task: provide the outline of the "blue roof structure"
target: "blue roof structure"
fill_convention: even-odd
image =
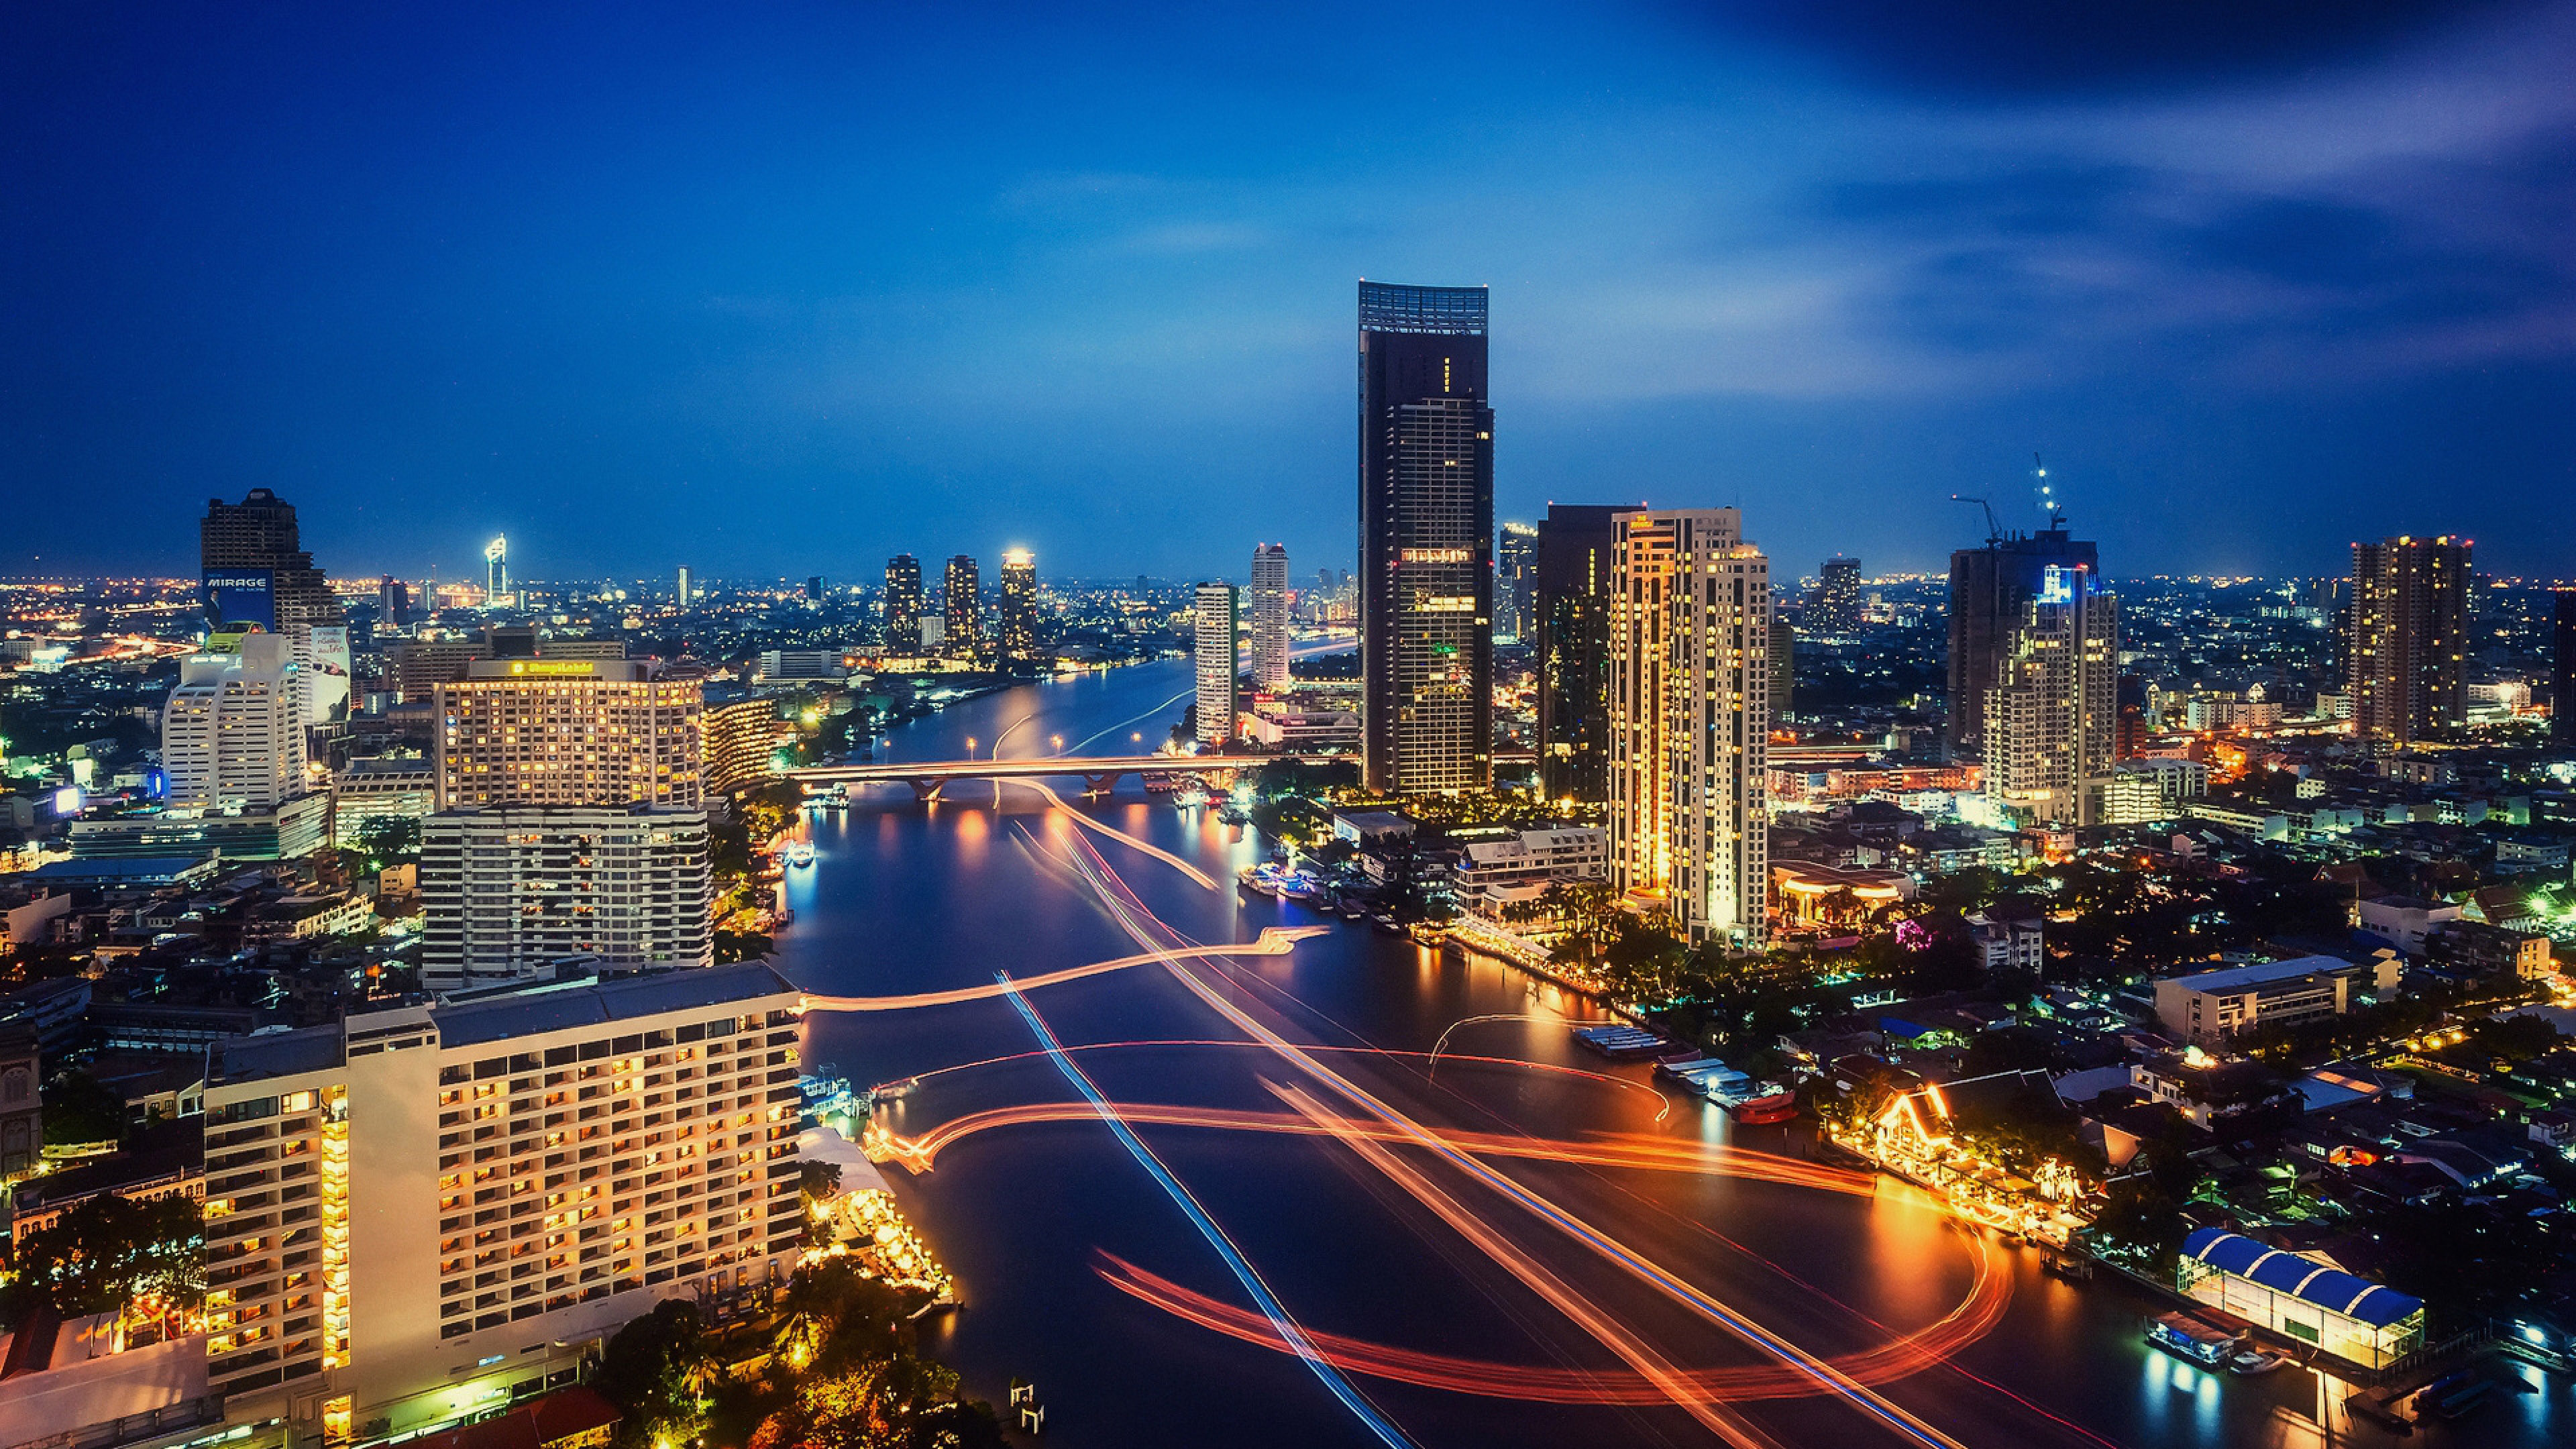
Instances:
[[[2184,1254],[2224,1271],[2378,1328],[2386,1328],[2422,1310],[2422,1301],[2295,1253],[2272,1248],[2238,1234],[2214,1227],[2195,1230],[2184,1242]]]

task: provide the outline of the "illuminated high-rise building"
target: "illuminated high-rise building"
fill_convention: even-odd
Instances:
[[[1497,643],[1533,643],[1539,627],[1535,617],[1537,527],[1523,522],[1503,522],[1496,547],[1496,574],[1492,636]]]
[[[1767,557],[1743,538],[1738,509],[1623,512],[1615,522],[1609,634],[1609,806],[1613,881],[1625,894],[1662,907],[1688,941],[1754,946],[1764,939],[1767,884],[1766,760],[1771,606]]]
[[[917,652],[922,646],[923,580],[919,561],[911,554],[898,554],[886,563],[883,614],[886,647],[891,653]]]
[[[1252,675],[1256,688],[1269,692],[1285,688],[1290,681],[1290,642],[1288,593],[1289,561],[1285,544],[1270,543],[1258,545],[1252,558],[1249,595],[1252,631]]]
[[[2348,684],[2356,736],[2401,745],[2456,729],[2466,720],[2467,597],[2471,567],[2471,541],[2447,536],[2424,538],[2401,536],[2377,544],[2353,544],[2353,584],[2347,648]]]
[[[1860,582],[1860,560],[1838,555],[1823,562],[1820,571],[1820,581],[1806,620],[1811,633],[1826,636],[1849,636],[1859,631],[1863,621],[1863,603]]]
[[[958,555],[950,558],[946,565],[943,591],[944,649],[951,654],[966,656],[979,652],[982,640],[980,624],[980,579],[977,561],[972,556]]]
[[[1196,738],[1203,744],[1220,747],[1233,742],[1239,710],[1238,599],[1236,588],[1227,582],[1199,583],[1194,592],[1194,671],[1196,686]]]
[[[1949,659],[1947,740],[1954,760],[1982,759],[1985,694],[1998,680],[2011,634],[2020,626],[2026,606],[2042,592],[2048,568],[2081,568],[2099,574],[2098,550],[2093,542],[2076,540],[2058,519],[2054,527],[2034,533],[1998,532],[1980,549],[1955,551],[1952,556],[1948,600]]]
[[[483,551],[487,569],[484,602],[485,607],[505,607],[515,602],[511,589],[506,536],[495,536]]]
[[[1004,552],[1000,578],[995,623],[995,640],[998,652],[1005,659],[1024,661],[1034,659],[1037,652],[1038,612],[1037,584],[1033,552],[1016,548]]]
[[[676,597],[678,608],[685,609],[690,607],[694,599],[690,566],[682,565],[678,567]]]
[[[1615,517],[1643,506],[1551,505],[1539,527],[1534,564],[1535,583],[1532,628],[1536,646],[1540,780],[1548,797],[1598,803],[1608,800],[1608,764],[1610,607],[1615,571]]]
[[[1359,291],[1359,433],[1360,599],[1365,781],[1369,788],[1403,794],[1480,791],[1490,786],[1492,721],[1493,415],[1487,400],[1487,289],[1399,286],[1362,282]]]
[[[439,809],[509,805],[621,805],[639,803],[695,809],[703,800],[702,684],[695,678],[669,678],[651,661],[536,658],[478,659],[467,664],[463,678],[435,686]]]
[[[168,805],[204,811],[273,810],[306,792],[306,674],[293,658],[291,641],[281,633],[257,632],[242,636],[237,653],[194,654],[182,660],[180,681],[165,702],[161,725],[161,753],[168,780]]]
[[[2043,827],[2087,827],[2106,823],[2118,727],[2117,602],[2091,567],[2054,565],[2045,570],[2039,595],[2024,605],[2021,620],[2007,636],[1995,684],[1983,691],[1983,778],[1986,797],[2018,820]]]
[[[236,1427],[285,1421],[283,1442],[327,1444],[417,1437],[577,1378],[618,1328],[675,1299],[721,1320],[766,1313],[801,1251],[807,1222],[798,1197],[798,990],[766,965],[747,963],[597,982],[550,981],[451,1002],[354,1012],[328,1025],[225,1039],[208,1048],[204,1098],[206,1300],[199,1377],[186,1393],[210,1396]],[[221,1424],[189,1433],[228,1443]]]

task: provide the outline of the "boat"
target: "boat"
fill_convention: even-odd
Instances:
[[[1635,1059],[1654,1055],[1670,1045],[1666,1040],[1650,1032],[1623,1023],[1574,1028],[1571,1034],[1577,1044],[1613,1060]]]
[[[1178,809],[1203,808],[1210,802],[1211,796],[1203,783],[1193,778],[1186,781],[1172,792],[1172,802]]]
[[[2238,1350],[2239,1336],[2208,1323],[2192,1314],[2178,1311],[2156,1315],[2145,1324],[2145,1339],[2151,1345],[2202,1368],[2214,1368],[2222,1365]]]
[[[789,865],[797,867],[809,867],[815,863],[815,852],[810,842],[800,840],[793,842],[787,847],[786,858]]]
[[[1369,918],[1373,926],[1381,932],[1392,935],[1402,934],[1402,927],[1391,914],[1381,912],[1371,914]]]
[[[2066,1251],[2051,1251],[2044,1255],[2043,1266],[2045,1271],[2073,1281],[2089,1281],[2096,1275],[2093,1261],[2088,1255]]]
[[[824,809],[828,811],[842,811],[849,808],[851,800],[847,785],[836,783],[820,797]]]
[[[1799,1114],[1799,1101],[1794,1091],[1766,1082],[1754,1088],[1752,1094],[1721,1104],[1740,1125],[1771,1125],[1789,1121]]]
[[[1320,888],[1312,879],[1301,874],[1291,874],[1281,880],[1278,893],[1285,899],[1305,903],[1313,902],[1318,898]]]
[[[2248,1344],[2227,1360],[2227,1366],[2234,1373],[2249,1376],[2261,1375],[2278,1370],[2290,1362],[2287,1355],[2267,1350]]]

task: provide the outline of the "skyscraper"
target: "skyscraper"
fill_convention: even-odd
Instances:
[[[943,593],[944,627],[943,647],[951,654],[965,656],[979,652],[981,641],[980,618],[980,579],[977,561],[972,556],[958,555],[950,558],[946,565]]]
[[[345,624],[344,611],[308,552],[301,550],[296,509],[265,488],[256,488],[238,505],[211,498],[200,528],[204,599],[210,625],[248,621],[300,641],[308,637],[310,628]]]
[[[1984,692],[1983,729],[1985,795],[2019,819],[2040,826],[2091,826],[2103,823],[2117,731],[2117,602],[2090,567],[2055,565],[2045,569],[2039,594],[2024,606],[2021,622],[2007,635],[1996,683]]]
[[[1764,803],[1771,615],[1767,558],[1742,536],[1738,509],[1625,512],[1616,519],[1610,633],[1609,791],[1613,882],[1624,892],[1659,902],[1688,940],[1756,946],[1764,939],[1767,886],[1767,817]]]
[[[807,578],[804,588],[804,599],[808,604],[819,605],[824,602],[826,590],[824,576],[814,575]]]
[[[885,570],[884,617],[885,644],[889,651],[899,653],[918,651],[922,646],[923,581],[919,561],[909,553],[897,555],[888,560]]]
[[[1257,544],[1251,565],[1250,602],[1252,629],[1252,671],[1255,687],[1264,690],[1283,689],[1290,680],[1290,649],[1288,595],[1289,560],[1284,544]]]
[[[2467,593],[2471,567],[2471,541],[2447,536],[2428,538],[2401,536],[2376,544],[2353,544],[2353,590],[2347,654],[2355,736],[2401,745],[2459,727],[2466,719]]]
[[[1536,552],[1539,529],[1526,523],[1504,522],[1497,542],[1493,637],[1497,642],[1532,643],[1538,627],[1534,617]]]
[[[1493,415],[1487,404],[1487,289],[1397,286],[1362,282],[1359,289],[1359,428],[1360,598],[1365,780],[1370,788],[1404,794],[1482,790],[1490,785],[1493,486]]]
[[[1221,747],[1233,741],[1238,712],[1238,599],[1233,584],[1210,582],[1197,585],[1194,597],[1194,664],[1196,687],[1196,737],[1202,744]]]
[[[383,624],[387,627],[407,625],[414,619],[409,590],[403,582],[390,575],[384,575],[380,580],[378,588],[379,613]]]
[[[1824,561],[1820,569],[1820,581],[1814,603],[1808,613],[1807,623],[1811,633],[1827,636],[1847,636],[1859,632],[1863,610],[1860,583],[1860,560],[1838,555]]]
[[[1769,626],[1770,705],[1773,720],[1788,716],[1793,706],[1795,671],[1795,629],[1786,617],[1775,611]]]
[[[2576,748],[2576,590],[2563,590],[2555,594],[2552,712],[2552,742],[2562,748]]]
[[[1610,606],[1615,576],[1616,516],[1644,506],[1550,505],[1539,530],[1534,557],[1540,776],[1548,797],[1598,803],[1608,799],[1608,768]]]
[[[676,594],[677,606],[682,609],[690,607],[694,599],[691,570],[688,565],[680,565],[677,571],[677,585]]]
[[[167,803],[174,807],[214,811],[233,809],[273,810],[306,792],[306,675],[293,659],[291,641],[282,634],[262,632],[243,636],[238,654],[195,654],[182,661],[180,682],[165,702],[161,731],[162,760],[168,779]]]
[[[438,741],[437,803],[440,809],[497,805],[624,805],[637,802],[694,809],[703,802],[702,685],[695,679],[666,679],[650,661],[539,658],[479,659],[468,664],[464,678],[436,686]]]
[[[1006,659],[1026,661],[1036,657],[1037,609],[1037,589],[1033,553],[1025,549],[1009,549],[1004,553],[997,604],[996,641],[1000,655]]]
[[[487,569],[484,603],[486,607],[507,606],[515,601],[512,595],[506,536],[496,536],[486,547],[484,553]]]
[[[2098,550],[2093,542],[2074,540],[2061,521],[2055,527],[2032,534],[1998,533],[1979,549],[1957,551],[1952,554],[1949,591],[1948,738],[1953,760],[1982,758],[1985,692],[1997,683],[2009,633],[2022,621],[2024,607],[2042,592],[2047,568],[2082,568],[2099,576]]]

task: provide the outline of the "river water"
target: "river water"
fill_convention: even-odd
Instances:
[[[1432,1196],[1332,1137],[1146,1122],[1135,1128],[1306,1332],[1381,1344],[1404,1379],[1353,1374],[1351,1384],[1419,1445],[1705,1444],[2288,1445],[2401,1442],[2336,1414],[2331,1435],[2319,1431],[2320,1380],[2296,1366],[2256,1379],[2214,1376],[2144,1347],[2137,1325],[2161,1306],[2131,1289],[2046,1277],[2033,1252],[1974,1240],[1891,1185],[1873,1194],[1590,1162],[1491,1157],[1509,1179],[1751,1322],[1815,1355],[1865,1355],[1972,1302],[2000,1315],[1968,1341],[1916,1368],[1860,1358],[1876,1402],[1822,1390],[1591,1246],[1415,1148],[1392,1154]],[[1257,1449],[1380,1442],[1298,1357],[1194,1323],[1111,1283],[1119,1261],[1236,1311],[1254,1306],[1223,1258],[1102,1121],[1003,1124],[957,1137],[922,1175],[886,1168],[900,1202],[958,1278],[963,1307],[927,1323],[927,1346],[998,1404],[1014,1378],[1032,1381],[1047,1412],[1045,1441],[1070,1446],[1205,1444]],[[1201,943],[1252,941],[1264,926],[1319,924],[1304,907],[1238,893],[1231,874],[1262,851],[1249,833],[1148,798],[1132,778],[1090,815],[1198,865],[1217,891],[1127,844],[1076,830],[1030,788],[966,783],[926,806],[900,786],[867,790],[848,812],[816,816],[817,864],[791,873],[781,969],[808,991],[857,997],[951,990],[1134,954],[1139,948],[1072,866],[1078,832],[1161,922]],[[1584,1002],[1495,962],[1445,960],[1404,940],[1341,922],[1284,955],[1205,960],[1193,970],[1248,1016],[1429,1127],[1570,1141],[1612,1132],[1794,1152],[1786,1128],[1738,1128],[1714,1108],[1657,1098],[1642,1067],[1610,1067],[1571,1046],[1565,1022],[1598,1016]],[[1287,1121],[1282,1087],[1333,1096],[1155,964],[1032,990],[1026,1000],[1117,1104],[1232,1110]],[[935,1072],[882,1116],[907,1136],[978,1113],[1080,1099],[1009,1000],[983,999],[908,1011],[809,1016],[804,1056],[864,1085]],[[1013,689],[895,729],[880,759],[958,758],[1003,738],[1002,754],[1127,753],[1164,737],[1190,681],[1185,661]],[[2416,1444],[2537,1445],[2576,1435],[2576,1392],[2530,1368],[2493,1368],[2503,1392],[2465,1422],[2418,1431]],[[1681,1371],[1788,1378],[1799,1396],[1730,1400],[1715,1427],[1672,1407],[1578,1316],[1605,1321]],[[1555,1402],[1461,1392],[1461,1373]],[[1510,1270],[1442,1213],[1503,1244]],[[1448,1051],[1430,1072],[1422,1058],[1447,1033]]]

